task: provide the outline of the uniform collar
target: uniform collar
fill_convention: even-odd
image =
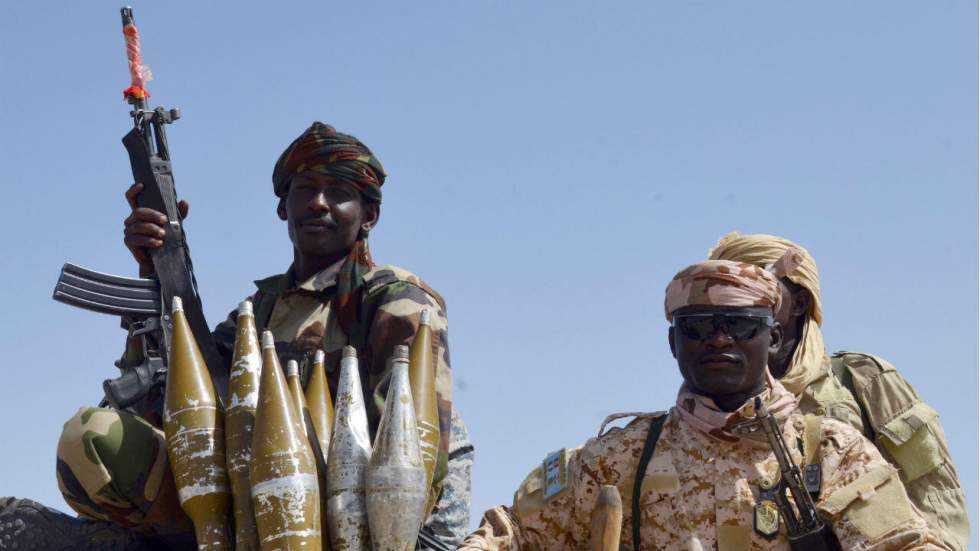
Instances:
[[[345,259],[342,258],[335,263],[329,266],[302,282],[296,282],[294,265],[291,265],[285,273],[253,282],[262,293],[277,295],[299,291],[304,291],[318,293],[335,287],[339,270]]]

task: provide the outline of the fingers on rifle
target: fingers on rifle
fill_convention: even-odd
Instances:
[[[129,187],[125,194],[127,201],[132,209],[137,209],[136,201],[136,197],[143,189],[143,184],[137,182]]]
[[[186,219],[189,209],[189,203],[185,200],[178,200],[178,209],[181,219]]]
[[[127,234],[124,240],[124,242],[129,249],[136,255],[143,254],[139,249],[146,248],[153,249],[161,247],[164,242],[160,239],[159,239],[145,235],[131,234]]]
[[[140,222],[147,222],[152,224],[161,225],[167,223],[167,217],[162,213],[153,209],[142,207],[134,208],[131,214],[125,221],[125,225],[128,226]]]
[[[141,235],[154,238],[163,238],[165,234],[165,230],[160,225],[149,222],[134,222],[126,226],[124,233],[126,235]]]

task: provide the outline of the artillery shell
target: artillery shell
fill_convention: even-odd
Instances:
[[[370,538],[365,497],[365,473],[371,454],[371,444],[356,352],[352,346],[344,347],[336,396],[336,409],[327,462],[327,522],[333,551],[368,551],[370,547]]]
[[[389,387],[370,462],[368,466],[366,499],[371,532],[372,547],[374,551],[412,551],[415,547],[427,497],[424,468],[419,444],[419,438],[408,373],[408,346],[396,346],[392,360]]]
[[[333,406],[326,377],[324,363],[325,353],[321,350],[316,350],[313,365],[306,391],[306,398],[314,437],[311,437],[318,468],[320,486],[322,523],[321,530],[324,534],[328,534],[327,519],[326,462],[329,449],[330,437],[334,415]],[[330,541],[327,536],[324,541]]]
[[[303,423],[295,403],[289,391],[277,357],[272,334],[267,330],[262,337],[263,363],[253,439],[250,475],[254,511],[262,550],[298,549],[319,550],[322,546],[320,528],[319,491],[313,455],[303,431]]]
[[[431,310],[425,308],[420,315],[419,327],[411,345],[409,359],[409,377],[419,435],[419,441],[426,478],[426,492],[430,494],[430,488],[439,453],[440,433],[435,380],[435,363],[433,359],[431,319]],[[431,494],[426,506],[426,513],[431,507],[433,500]]]
[[[164,421],[167,449],[182,509],[194,523],[198,550],[230,550],[232,546],[228,517],[231,501],[226,466],[223,418],[206,364],[186,319],[180,297],[174,297],[172,308],[173,328],[169,370],[167,376]]]
[[[235,524],[235,551],[258,551],[259,547],[252,504],[249,471],[251,456],[252,435],[262,361],[251,301],[246,300],[241,303],[238,310],[236,339],[229,380],[229,394],[225,419],[227,464],[232,493]]]

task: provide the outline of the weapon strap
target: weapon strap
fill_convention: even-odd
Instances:
[[[639,551],[640,547],[640,496],[643,477],[648,465],[652,458],[656,445],[668,415],[662,415],[652,419],[649,432],[643,448],[634,481],[631,524],[633,545],[634,551]]]

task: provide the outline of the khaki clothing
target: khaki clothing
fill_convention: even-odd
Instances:
[[[935,532],[955,551],[966,551],[969,539],[969,522],[965,494],[960,484],[937,412],[923,401],[911,386],[890,363],[874,355],[851,352],[840,352],[825,361],[820,373],[803,391],[799,397],[800,410],[806,413],[836,418],[861,431],[874,442],[883,456],[899,470],[900,477],[913,504],[920,510]]]
[[[691,551],[789,550],[784,528],[770,540],[753,530],[753,517],[761,482],[777,480],[778,464],[768,445],[743,439],[736,442],[722,441],[696,429],[672,408],[640,486],[640,550]],[[622,547],[633,549],[631,529],[633,487],[640,456],[653,416],[646,416],[592,439],[579,449],[565,450],[567,465],[564,475],[545,481],[541,466],[532,471],[515,494],[513,505],[488,510],[479,529],[464,540],[461,550],[576,550],[589,548],[590,516],[601,485],[616,485],[623,498]],[[817,507],[830,523],[844,550],[892,550],[946,549],[909,502],[896,471],[859,432],[834,419],[824,418],[819,422],[819,456],[824,483]],[[787,443],[795,443],[805,429],[802,415],[794,412],[782,422]],[[795,446],[790,446],[796,463],[802,459]],[[563,481],[556,493],[555,480]]]

